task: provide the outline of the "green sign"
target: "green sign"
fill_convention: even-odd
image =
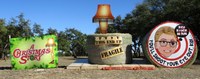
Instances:
[[[54,35],[47,35],[45,36],[39,37],[21,38],[11,38],[10,41],[10,46],[11,58],[11,62],[13,69],[17,70],[19,69],[23,69],[40,68],[53,68],[57,67],[58,63],[58,45],[57,41],[58,41],[56,36]]]

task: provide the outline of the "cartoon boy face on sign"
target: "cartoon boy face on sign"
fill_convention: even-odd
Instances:
[[[191,65],[191,63],[193,63],[197,55],[196,44],[194,37],[191,31],[184,24],[177,22],[171,22],[167,21],[169,22],[164,22],[153,28],[148,35],[146,39],[147,39],[146,44],[143,48],[147,48],[147,50],[148,51],[144,52],[147,57],[151,62],[160,67],[167,67],[171,68],[184,67]]]
[[[155,47],[156,49],[162,56],[167,58],[168,57],[175,53],[175,52],[177,48],[177,43],[178,45],[177,40],[177,39],[174,29],[168,26],[164,26],[164,27],[159,28],[156,33],[155,36]]]

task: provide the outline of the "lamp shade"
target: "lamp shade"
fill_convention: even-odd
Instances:
[[[108,4],[101,4],[97,6],[99,7],[98,8],[96,14],[93,18],[93,22],[101,22],[99,21],[104,22],[113,23],[114,19],[113,21],[114,18],[112,14],[110,9],[110,5]]]
[[[56,46],[56,45],[53,38],[49,38],[47,43],[46,46],[47,47],[49,47]]]

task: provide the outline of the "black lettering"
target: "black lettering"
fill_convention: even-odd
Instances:
[[[190,57],[192,53],[192,50],[194,49],[190,48],[188,50],[187,56]]]
[[[117,53],[120,53],[118,49],[114,51]]]
[[[110,41],[109,39],[109,43],[112,43],[111,39]]]
[[[113,40],[110,42],[115,43]]]
[[[178,66],[179,65],[178,61],[174,61],[176,62],[167,62],[167,66]]]
[[[113,52],[109,51],[108,50],[109,55],[112,55]]]
[[[120,49],[120,52],[123,52],[122,47],[118,49]]]
[[[116,40],[115,43],[119,43],[119,40]]]
[[[121,43],[121,40],[119,40],[119,43]]]
[[[99,41],[99,44],[105,44],[105,41]]]
[[[159,58],[157,54],[154,54],[153,56],[157,61]]]
[[[179,65],[178,61],[175,61],[176,66],[178,66]]]
[[[101,53],[101,58],[106,58],[116,54],[124,52],[122,51],[122,47],[121,47],[113,50],[112,50]]]
[[[106,57],[105,56],[102,52],[101,57],[102,58]]]
[[[179,63],[183,64],[183,60],[179,60]]]
[[[157,60],[155,61],[159,61],[157,62],[164,65],[166,61],[160,58],[160,56],[159,58],[157,54],[154,54],[153,57]]]
[[[153,48],[153,40],[150,40],[149,45],[150,48]]]
[[[104,53],[103,53],[105,57],[109,56],[107,52],[106,52]]]
[[[108,37],[95,37],[95,45],[99,45],[110,44],[121,44],[122,42],[121,38],[120,40],[118,39],[114,39],[117,38],[116,36],[110,36]],[[118,38],[119,38],[120,37],[118,37]],[[107,40],[107,38],[108,38],[108,39]]]
[[[187,60],[189,59],[185,56],[184,59]]]
[[[179,63],[183,64],[184,63],[188,60],[187,56],[184,56],[184,58],[180,60],[179,59]]]
[[[190,46],[193,46],[194,43],[192,39],[189,39]]]
[[[152,54],[155,52],[152,48],[150,51],[151,55]]]
[[[152,54],[155,52],[154,49],[153,44],[153,40],[150,40],[149,45],[151,55]]]
[[[116,54],[118,53],[114,51],[118,49],[116,49],[111,51],[113,53],[110,55]]]

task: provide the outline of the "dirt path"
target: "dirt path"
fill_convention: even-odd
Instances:
[[[200,66],[198,63],[193,65],[188,68],[172,68],[174,69],[166,68],[158,68],[155,70],[148,71],[142,70],[101,70],[72,70],[64,69],[65,67],[66,66],[75,61],[75,59],[71,57],[60,57],[59,60],[59,68],[47,69],[38,69],[20,70],[12,70],[8,67],[10,67],[10,61],[8,60],[6,61],[0,60],[0,79],[188,79],[200,79]]]

